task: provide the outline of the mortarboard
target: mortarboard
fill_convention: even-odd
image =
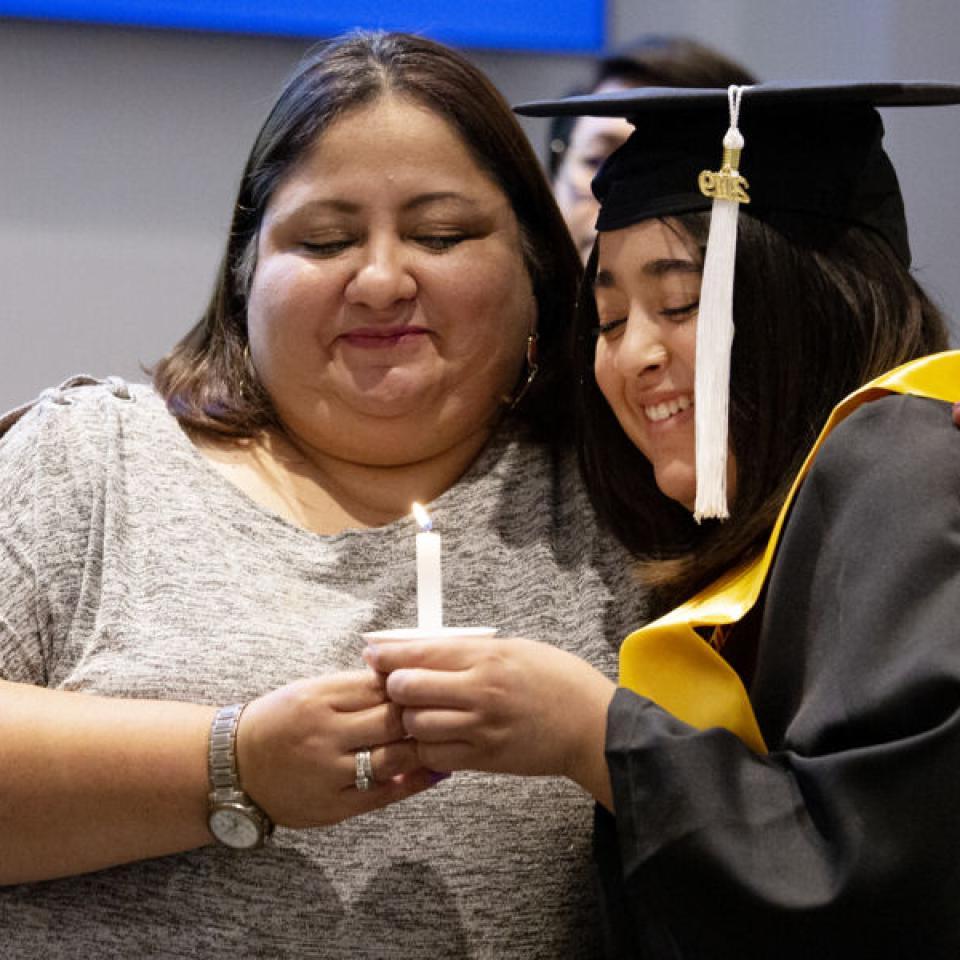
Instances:
[[[696,401],[697,517],[726,517],[727,405],[737,216],[740,211],[778,227],[778,213],[805,215],[838,227],[856,224],[880,234],[907,268],[911,262],[905,215],[896,173],[882,145],[883,125],[877,107],[960,104],[960,85],[935,83],[831,84],[799,83],[713,89],[652,87],[520,104],[515,110],[530,116],[623,116],[637,128],[628,140],[606,160],[592,185],[601,206],[596,226],[600,232],[624,228],[641,220],[712,209],[710,236],[706,250],[697,335]]]

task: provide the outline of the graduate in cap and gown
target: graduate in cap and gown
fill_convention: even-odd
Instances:
[[[960,352],[946,352],[946,331],[938,311],[911,275],[906,223],[897,177],[882,144],[881,107],[958,104],[960,87],[944,85],[760,85],[723,91],[644,89],[523,106],[524,114],[624,115],[637,131],[605,164],[593,185],[601,207],[578,320],[579,440],[583,468],[601,518],[639,555],[638,574],[656,587],[663,616],[624,640],[617,687],[571,657],[528,639],[379,646],[368,653],[429,768],[567,774],[597,798],[596,844],[609,957],[959,957],[960,951],[960,438],[951,408],[960,397]]]

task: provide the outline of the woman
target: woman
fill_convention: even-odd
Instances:
[[[597,956],[599,939],[589,875],[590,802],[569,785],[468,776],[366,817],[437,782],[404,735],[397,711],[360,659],[360,632],[415,622],[414,501],[425,503],[443,537],[447,624],[492,624],[507,633],[543,635],[612,674],[618,635],[644,612],[614,543],[596,532],[571,459],[550,437],[561,432],[568,407],[557,385],[559,349],[575,294],[577,260],[538,164],[513,116],[489,82],[458,54],[414,36],[356,35],[326,46],[297,70],[267,118],[243,174],[224,261],[209,308],[197,327],[155,369],[153,387],[73,382],[10,418],[0,449],[0,878],[4,957],[164,956],[430,957]]]
[[[641,569],[666,608],[700,590],[692,601],[625,640],[619,688],[567,653],[517,641],[494,648],[379,644],[366,655],[403,711],[404,728],[420,741],[421,761],[435,768],[567,774],[598,800],[597,837],[609,955],[620,957],[956,957],[960,949],[957,803],[960,760],[960,649],[956,641],[960,560],[960,442],[948,404],[960,395],[960,354],[924,358],[946,343],[942,319],[909,273],[909,248],[896,177],[880,144],[881,123],[873,104],[959,102],[958,90],[890,87],[743,91],[730,124],[745,140],[739,174],[734,156],[715,174],[726,117],[726,95],[658,91],[537,106],[534,110],[625,113],[638,130],[598,176],[599,236],[581,316],[582,460],[602,517],[648,558]],[[750,184],[738,223],[727,479],[731,519],[697,524],[692,517],[702,479],[696,455],[695,418],[700,413],[700,304],[707,299],[712,200],[697,186],[743,175]],[[842,404],[788,508],[788,490],[835,404],[870,380],[877,385]]]

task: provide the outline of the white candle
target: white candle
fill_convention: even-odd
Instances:
[[[435,629],[442,627],[442,591],[441,536],[432,530],[432,522],[426,510],[419,503],[414,503],[412,509],[420,529],[416,537],[417,601],[418,628],[423,629]]]

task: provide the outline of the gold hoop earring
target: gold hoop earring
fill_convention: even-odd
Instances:
[[[538,355],[538,334],[534,332],[528,336],[526,350],[526,362],[527,376],[525,381],[510,403],[511,412],[517,408],[529,389],[539,372]]]
[[[240,391],[242,396],[249,396],[253,393],[252,388],[256,379],[250,350],[249,341],[244,343],[241,359],[242,363],[240,373]]]

